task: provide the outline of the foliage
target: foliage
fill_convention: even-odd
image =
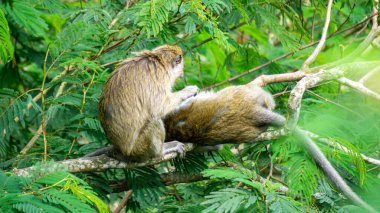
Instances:
[[[34,173],[27,177],[23,177],[8,175],[0,171],[0,194],[1,212],[94,212],[96,208],[100,212],[108,212],[108,209],[105,203],[97,197],[97,195],[86,182],[69,173],[61,171],[48,172],[41,169],[41,165],[39,165]]]
[[[147,0],[135,1],[113,0],[65,1],[43,0],[3,0],[0,6],[0,165],[4,172],[0,172],[0,209],[4,212],[16,212],[109,211],[103,202],[118,203],[125,193],[112,193],[112,183],[123,182],[133,193],[126,206],[127,211],[168,212],[269,212],[294,212],[311,211],[345,212],[355,208],[334,189],[310,157],[291,136],[261,144],[227,145],[219,153],[189,154],[185,158],[152,167],[81,174],[77,177],[62,171],[39,172],[28,177],[12,176],[12,169],[38,165],[42,159],[58,161],[82,156],[108,144],[98,118],[97,104],[103,84],[118,62],[143,49],[151,49],[163,43],[178,44],[185,52],[185,76],[177,82],[175,89],[180,89],[189,84],[195,84],[204,89],[243,73],[287,53],[293,54],[216,88],[246,83],[262,74],[284,73],[299,69],[313,48],[298,49],[320,38],[324,22],[326,1],[220,0]],[[379,147],[379,103],[334,83],[327,83],[305,92],[302,104],[300,126],[323,137],[317,143],[349,184],[371,204],[376,205],[379,187],[376,168],[365,163],[358,152],[377,158]],[[312,66],[330,63],[348,55],[368,33],[371,26],[363,24],[344,32],[340,31],[358,23],[371,14],[373,1],[334,0],[328,40],[326,46]],[[346,73],[351,79],[358,79],[371,69],[378,66],[379,51],[374,48],[356,58],[352,62],[372,61],[375,65],[362,66]],[[279,112],[285,115],[289,91],[294,87],[295,82],[269,85],[265,88],[275,94]],[[163,174],[184,174],[189,176],[202,173],[207,180],[165,186]],[[349,154],[323,144],[323,138],[348,147]],[[378,76],[375,76],[368,84],[378,93]],[[280,184],[290,188],[286,194],[279,191]],[[34,144],[25,154],[20,154],[28,143]],[[264,184],[259,181],[259,176],[267,178]],[[274,175],[268,176],[271,169]],[[45,156],[44,142],[47,146]]]

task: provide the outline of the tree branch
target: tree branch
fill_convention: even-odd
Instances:
[[[359,91],[378,100],[380,100],[380,94],[377,93],[369,89],[362,84],[351,80],[344,77],[342,77],[338,79],[338,83],[339,82],[343,84]]]
[[[353,153],[348,148],[336,142],[334,142],[326,138],[322,138],[322,137],[309,131],[303,130],[304,133],[310,137],[310,138],[315,139],[325,144],[338,149],[344,152],[349,153]],[[364,161],[365,161],[368,163],[380,166],[380,160],[369,157],[363,154],[360,154]]]
[[[380,71],[380,67],[377,67],[375,68],[362,77],[362,78],[357,82],[363,84],[368,80],[375,74]]]
[[[288,113],[289,117],[288,124],[288,128],[293,129],[297,126],[300,111],[302,98],[304,93],[306,89],[313,87],[322,82],[323,82],[335,79],[343,75],[343,71],[339,70],[341,69],[333,68],[335,69],[325,70],[321,70],[320,72],[313,74],[308,75],[300,80],[291,92],[289,97],[288,106]]]
[[[130,190],[128,190],[125,194],[125,195],[120,204],[115,210],[114,213],[118,213],[126,206],[127,202],[131,196],[133,191],[131,188]]]
[[[55,163],[54,166],[51,166],[47,169],[53,171],[59,168],[65,167],[69,172],[73,173],[82,172],[88,172],[103,171],[109,169],[121,169],[134,168],[153,165],[168,161],[177,157],[178,156],[176,152],[172,152],[164,155],[163,157],[151,159],[147,161],[138,163],[134,162],[122,162],[104,155],[97,156],[91,157],[84,157],[80,158],[61,161]],[[287,134],[287,132],[284,128],[277,131],[265,132],[251,142],[257,142],[269,140],[278,138]],[[24,176],[28,176],[30,172],[37,168],[33,166],[23,169],[14,169],[14,173],[18,175]],[[197,147],[195,144],[189,143],[185,143],[185,152],[189,152],[193,150]]]
[[[303,65],[302,64],[301,70],[306,70],[312,62],[314,62],[316,58],[322,49],[326,40],[327,36],[327,33],[330,21],[331,13],[331,11],[333,0],[329,0],[326,12],[326,16],[325,23],[323,29],[321,38],[317,46],[313,52],[306,60]]]

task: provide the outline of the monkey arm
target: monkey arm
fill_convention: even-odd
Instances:
[[[169,107],[167,107],[165,115],[166,114],[170,112],[174,109],[180,105],[180,103],[189,98],[196,95],[199,89],[197,86],[186,86],[185,88],[177,92],[173,93],[172,97],[171,98]]]

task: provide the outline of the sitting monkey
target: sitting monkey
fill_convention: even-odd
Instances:
[[[150,158],[159,157],[166,153],[175,151],[182,155],[184,151],[184,145],[178,141],[174,141],[164,144],[165,134],[165,129],[162,121],[162,117],[172,110],[184,100],[194,95],[197,91],[197,86],[189,86],[181,91],[174,93],[171,91],[175,81],[179,77],[183,74],[183,63],[182,52],[180,48],[176,46],[163,45],[150,51],[144,51],[137,53],[135,57],[130,58],[120,63],[114,72],[110,74],[103,88],[99,103],[99,117],[103,128],[109,140],[123,156],[116,155],[115,157],[135,161],[143,161]]]

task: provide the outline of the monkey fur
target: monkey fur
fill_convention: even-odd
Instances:
[[[183,65],[182,50],[177,46],[164,45],[149,51],[144,51],[137,53],[135,57],[130,58],[120,63],[114,72],[110,74],[103,88],[99,103],[99,117],[103,128],[109,140],[122,155],[126,160],[139,161],[143,161],[150,158],[162,156],[166,152],[178,152],[181,156],[184,152],[184,145],[178,141],[174,141],[164,144],[165,134],[165,130],[162,118],[184,100],[196,94],[197,90],[197,86],[189,86],[178,92],[172,94],[172,88],[177,78],[183,74]]]
[[[203,92],[194,97],[192,97],[185,101],[178,107],[164,118],[166,133],[166,141],[176,140],[184,142],[189,142],[204,145],[213,145],[225,143],[233,143],[237,142],[242,143],[252,141],[270,126],[282,126],[285,122],[284,117],[272,111],[275,107],[275,103],[271,94],[263,90],[260,86],[245,85],[241,86],[234,86],[228,87],[217,92]]]

